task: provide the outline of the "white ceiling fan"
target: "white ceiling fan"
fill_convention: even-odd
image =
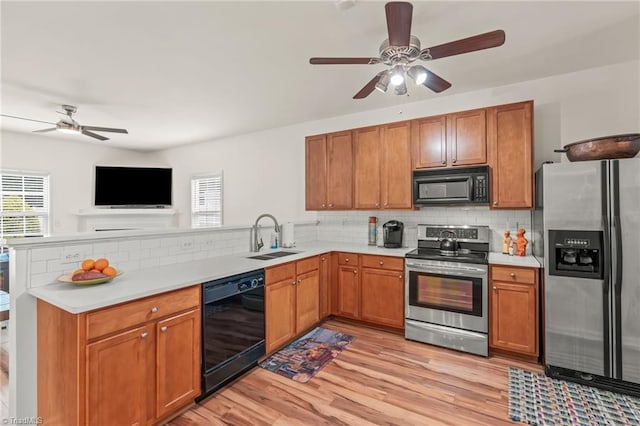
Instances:
[[[63,112],[58,110],[57,112],[66,116],[56,123],[33,119],[2,114],[0,115],[4,117],[19,119],[55,125],[55,127],[38,130],[33,131],[36,133],[43,133],[53,131],[58,131],[65,133],[75,134],[80,133],[102,141],[109,140],[108,138],[93,132],[112,132],[129,134],[126,129],[92,126],[88,126],[80,125],[77,121],[73,119],[73,114],[77,112],[77,107],[69,105],[62,105]]]

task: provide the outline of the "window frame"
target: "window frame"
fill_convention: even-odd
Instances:
[[[190,193],[190,214],[191,228],[198,228],[219,227],[224,224],[224,178],[223,171],[221,170],[217,172],[197,174],[191,176],[190,183],[191,188]],[[219,210],[213,209],[208,209],[204,208],[200,210],[196,210],[196,189],[195,185],[205,180],[219,179],[219,187],[220,189],[218,198],[220,207]],[[219,223],[209,224],[207,218],[212,217],[215,222],[215,217],[219,217]],[[199,219],[205,218],[204,219],[203,224]]]
[[[49,172],[27,170],[5,169],[0,169],[0,217],[4,219],[8,217],[34,217],[38,219],[40,227],[40,232],[36,233],[29,233],[27,232],[18,234],[6,233],[3,224],[0,223],[0,243],[3,247],[9,239],[14,238],[36,237],[49,236],[51,232],[52,221],[51,196],[51,176]],[[30,211],[25,208],[25,204],[31,208],[34,208],[26,202],[28,193],[25,189],[24,178],[37,178],[42,179],[42,192],[35,192],[32,194],[42,195],[42,208],[35,207],[39,210]],[[22,179],[20,191],[10,191],[6,190],[2,182],[4,176],[16,176]],[[14,195],[19,197],[23,203],[22,210],[4,210],[4,200],[7,195]],[[27,230],[23,227],[23,231]]]

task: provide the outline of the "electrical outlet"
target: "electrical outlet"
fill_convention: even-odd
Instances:
[[[63,258],[61,263],[73,263],[80,262],[82,259],[82,255],[80,252],[76,251],[74,252],[66,252],[63,254]]]
[[[188,250],[193,249],[194,245],[194,240],[192,239],[181,239],[179,243],[180,248],[184,250]]]
[[[213,248],[215,244],[215,240],[213,238],[209,238],[209,239],[204,240],[203,245],[204,247],[209,248]]]

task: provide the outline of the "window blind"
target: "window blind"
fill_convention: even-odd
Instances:
[[[204,227],[213,227],[222,225],[222,187],[223,185],[222,172],[209,175],[194,176],[191,180],[191,198],[192,202],[191,215],[191,224],[193,228]]]
[[[2,200],[0,208],[0,238],[5,239],[13,237],[38,236],[47,235],[49,230],[49,175],[44,175],[4,172],[0,172],[0,196]]]

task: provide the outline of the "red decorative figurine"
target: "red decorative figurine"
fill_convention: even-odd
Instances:
[[[525,256],[526,254],[526,247],[528,243],[528,241],[524,236],[525,232],[526,232],[524,228],[520,228],[517,232],[517,237],[515,242],[516,246],[516,253],[514,253],[518,256]]]

